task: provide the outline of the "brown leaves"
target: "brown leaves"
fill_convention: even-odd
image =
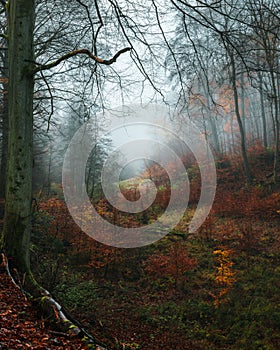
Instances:
[[[172,245],[168,253],[160,253],[152,255],[148,260],[146,264],[146,271],[151,274],[159,278],[166,277],[172,277],[175,282],[175,288],[178,287],[178,283],[179,283],[186,279],[186,272],[193,269],[197,265],[197,261],[194,259],[189,257],[186,247],[180,243]]]
[[[40,350],[55,349],[59,350],[66,349],[72,350],[81,349],[87,349],[86,344],[79,339],[71,338],[68,335],[62,336],[53,335],[51,330],[45,327],[44,321],[39,319],[34,310],[29,302],[27,302],[22,294],[11,281],[9,277],[5,273],[1,271],[0,276],[0,331],[0,348],[4,350],[13,349],[42,349]]]

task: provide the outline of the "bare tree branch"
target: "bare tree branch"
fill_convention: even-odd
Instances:
[[[70,58],[81,54],[85,54],[86,55],[97,63],[105,65],[109,65],[113,64],[117,60],[120,55],[126,52],[131,50],[131,48],[129,47],[125,47],[127,48],[122,49],[115,54],[111,59],[107,60],[100,58],[95,55],[91,54],[93,53],[87,49],[81,49],[72,51],[62,56],[58,59],[50,63],[42,65],[36,63],[37,67],[32,71],[35,73],[41,71],[50,69],[58,65],[62,62]]]
[[[127,24],[128,28],[130,26],[129,25],[127,21],[127,17],[121,10],[118,5],[113,2],[115,1],[109,0],[114,9],[118,23],[125,38],[131,47],[131,56],[135,55],[134,56],[134,62],[141,73],[144,77],[150,84],[156,92],[157,91],[164,99],[164,97],[161,91],[154,83],[147,72],[139,55],[132,42],[129,37],[124,24]],[[149,44],[144,41],[140,41],[144,44],[147,45],[151,53],[151,50],[149,46]],[[134,34],[136,33],[133,30]],[[137,37],[139,40],[138,36]]]
[[[50,86],[44,75],[42,71],[40,71],[42,77],[47,87],[48,92],[49,92],[51,104],[51,111],[49,115],[48,120],[47,132],[49,132],[51,118],[54,113],[54,109],[53,96]]]
[[[100,24],[96,32],[94,39],[94,52],[96,56],[97,54],[97,48],[96,44],[99,33],[104,25],[102,17],[100,11],[99,7],[98,2],[99,1],[95,0],[95,6],[99,20]]]
[[[158,25],[165,43],[172,57],[175,64],[177,70],[182,91],[184,91],[183,79],[182,78],[181,71],[180,71],[178,62],[173,50],[172,49],[167,39],[164,31],[161,24],[159,15],[158,8],[154,0],[152,0],[153,5],[155,9],[156,17]]]
[[[94,54],[97,55],[96,44],[96,38],[94,32],[94,27],[91,17],[89,9],[87,5],[85,4],[80,0],[76,0],[81,6],[85,8],[90,25],[92,33],[93,44],[94,50]]]

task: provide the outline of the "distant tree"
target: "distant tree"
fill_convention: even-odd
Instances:
[[[252,183],[252,177],[250,169],[250,167],[248,159],[246,141],[246,134],[245,130],[244,123],[240,109],[240,104],[239,102],[240,98],[238,93],[237,82],[237,76],[236,59],[232,50],[229,48],[229,52],[228,52],[230,64],[230,79],[232,83],[232,86],[234,98],[234,106],[236,118],[238,123],[241,141],[241,149],[243,160],[245,171],[246,179],[248,184],[251,185]]]
[[[279,47],[280,41],[279,37],[280,33],[279,4],[273,0],[267,0],[265,1],[249,2],[248,6],[252,22],[252,29],[250,38],[253,43],[254,48],[252,57],[256,60],[256,64],[251,68],[257,72],[259,83],[258,81],[261,98],[261,107],[263,124],[264,142],[265,146],[267,146],[267,131],[264,102],[264,93],[266,93],[266,98],[271,107],[271,112],[273,128],[274,140],[274,165],[273,170],[274,178],[274,182],[278,182],[279,162],[279,148],[280,126],[280,93],[279,86],[280,78]]]

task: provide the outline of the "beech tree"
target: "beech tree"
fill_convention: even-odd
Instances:
[[[15,0],[8,3],[8,49],[9,63],[8,67],[9,75],[8,103],[9,113],[8,165],[7,170],[6,201],[5,210],[4,227],[1,240],[1,245],[6,251],[8,255],[16,259],[17,266],[21,271],[26,272],[30,270],[29,261],[29,247],[31,220],[32,176],[32,151],[33,117],[34,57],[33,35],[35,0]]]
[[[0,198],[3,198],[5,193],[6,173],[7,156],[8,138],[8,96],[7,92],[8,88],[8,56],[6,35],[7,27],[7,19],[5,15],[5,3],[1,1],[0,8],[0,16],[2,16],[0,20],[0,77],[0,82],[2,86],[1,94],[0,117],[1,126],[0,130],[2,135],[1,141],[0,172]]]
[[[33,281],[30,269],[29,249],[32,209],[32,167],[33,145],[33,105],[34,77],[36,73],[55,67],[64,61],[77,55],[85,55],[98,64],[110,65],[116,61],[121,54],[130,50],[130,48],[121,49],[111,58],[106,60],[99,57],[87,49],[78,49],[67,53],[53,61],[44,65],[36,65],[34,58],[34,34],[35,12],[35,0],[10,0],[7,5],[8,21],[8,52],[9,62],[8,66],[9,84],[8,94],[9,124],[8,157],[5,213],[4,226],[1,238],[1,248],[5,250],[7,255],[13,259],[16,266],[21,273],[27,273],[28,280]]]

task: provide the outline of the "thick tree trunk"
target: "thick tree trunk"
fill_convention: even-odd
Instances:
[[[2,114],[2,138],[1,159],[0,182],[0,198],[4,198],[5,196],[6,175],[7,163],[8,141],[8,54],[7,50],[3,50],[3,66],[2,73],[3,83],[3,88],[2,107],[3,105]]]
[[[13,258],[18,269],[22,272],[30,272],[29,259],[29,246],[31,223],[31,204],[32,182],[32,145],[33,123],[33,92],[34,84],[32,63],[34,59],[33,46],[34,12],[34,4],[35,0],[10,0],[8,13],[9,17],[9,27],[8,31],[9,43],[9,89],[8,93],[9,107],[9,130],[6,199],[4,226],[1,239],[1,245],[6,251],[7,255]]]

